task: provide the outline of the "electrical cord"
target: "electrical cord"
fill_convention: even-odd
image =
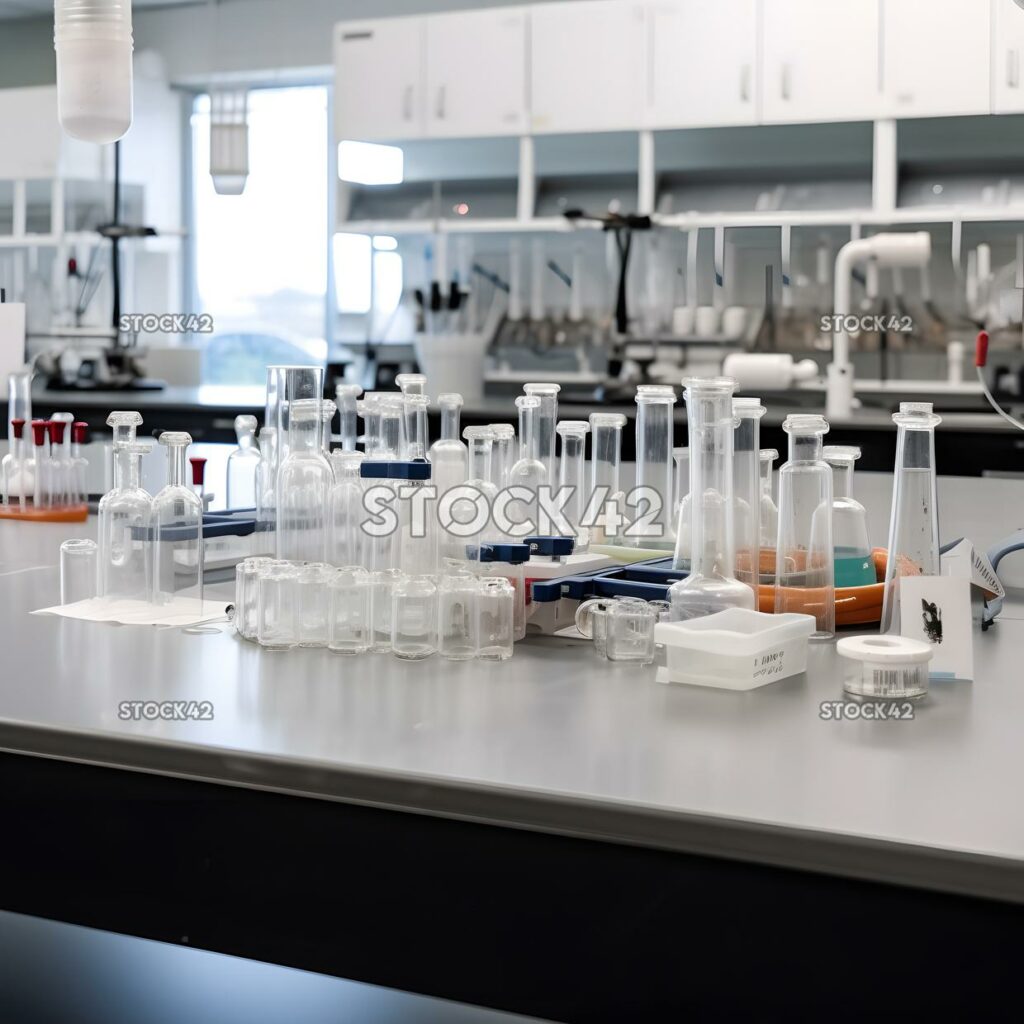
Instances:
[[[994,410],[1006,421],[1019,429],[1024,430],[1024,424],[1005,411],[998,403],[990,391],[984,377],[983,370],[987,361],[989,338],[988,332],[980,331],[976,340],[975,363],[977,376],[987,400]]]

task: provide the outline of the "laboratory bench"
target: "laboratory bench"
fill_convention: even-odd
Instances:
[[[5,838],[0,847],[0,909],[283,965],[380,986],[558,1021],[717,1019],[862,1020],[873,1014],[967,1018],[979,994],[1016,1001],[1024,921],[1024,742],[1024,592],[1012,592],[994,628],[976,636],[976,681],[935,683],[909,721],[823,720],[822,703],[842,699],[834,644],[812,646],[807,673],[747,693],[655,684],[653,670],[597,661],[587,643],[567,638],[530,638],[507,663],[402,663],[385,654],[348,659],[315,649],[273,654],[236,638],[226,622],[208,636],[147,627],[114,627],[28,613],[58,601],[58,543],[96,528],[0,523],[0,801]],[[1019,525],[1021,483],[1011,480],[939,481],[943,540],[967,534],[983,549]],[[118,718],[121,701],[211,701],[212,720],[134,721]],[[874,537],[887,514],[887,481],[865,473],[859,486]]]
[[[43,416],[64,408],[90,424],[92,430],[107,433],[106,419],[111,409],[137,409],[144,417],[144,433],[187,429],[198,442],[229,442],[234,440],[234,417],[242,413],[256,415],[262,423],[265,409],[264,388],[207,386],[196,388],[170,387],[160,391],[50,391],[39,387],[33,391],[34,409]],[[936,457],[939,474],[977,477],[986,473],[1024,473],[1024,436],[991,411],[967,412],[943,412],[943,425],[936,433]],[[858,410],[849,422],[831,424],[828,444],[863,446],[861,469],[890,471],[894,463],[896,431],[887,409],[866,407]],[[562,401],[558,410],[561,419],[586,419],[595,409],[626,414],[629,425],[623,432],[623,460],[635,458],[634,420],[636,403],[600,402],[579,403]],[[765,396],[767,412],[761,423],[762,447],[774,447],[785,455],[788,443],[781,426],[787,414],[795,410],[794,396]],[[462,425],[481,425],[493,422],[517,422],[512,395],[487,395],[482,401],[463,408]],[[933,400],[941,414],[942,395],[928,396],[917,393],[892,396],[893,410],[900,400]],[[686,412],[680,388],[675,415],[676,424],[685,440]],[[430,435],[436,438],[440,429],[439,411],[430,409]],[[798,412],[824,411],[811,405],[800,405]],[[807,392],[795,395],[801,403],[809,401]]]

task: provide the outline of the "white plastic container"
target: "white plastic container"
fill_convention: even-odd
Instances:
[[[806,671],[808,639],[816,627],[813,616],[793,613],[773,615],[740,608],[730,608],[705,617],[681,622],[660,622],[655,625],[655,642],[658,652],[657,681],[683,683],[737,690],[750,690]]]
[[[845,637],[837,643],[837,652],[843,659],[843,687],[845,691],[856,696],[872,699],[915,699],[927,694],[929,679],[929,663],[935,654],[933,646],[922,641],[895,635]]]

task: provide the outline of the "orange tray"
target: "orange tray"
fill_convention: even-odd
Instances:
[[[88,508],[85,504],[78,506],[72,506],[60,508],[45,508],[37,509],[28,505],[23,512],[18,507],[0,505],[0,519],[6,519],[28,522],[73,523],[85,522],[88,517]]]

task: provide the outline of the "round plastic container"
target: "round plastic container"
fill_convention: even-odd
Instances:
[[[843,688],[848,693],[865,698],[910,699],[922,697],[927,693],[929,680],[929,664],[934,654],[933,648],[925,642],[893,635],[846,637],[837,643],[837,652],[843,659]]]
[[[97,593],[98,549],[97,544],[89,539],[71,539],[63,542],[60,547],[60,604],[66,605],[96,597]]]

